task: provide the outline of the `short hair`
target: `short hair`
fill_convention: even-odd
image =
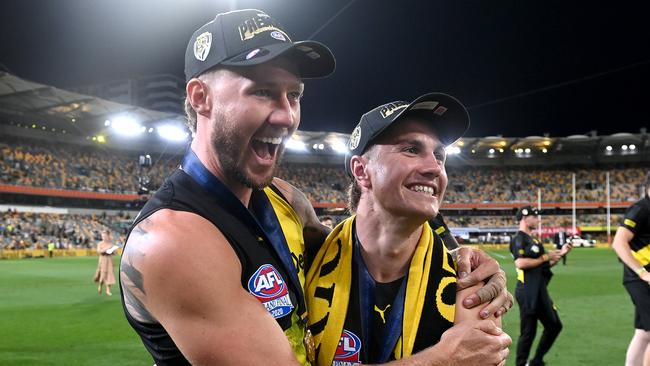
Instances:
[[[197,120],[197,116],[196,112],[191,104],[187,95],[186,94],[184,102],[184,109],[186,116],[186,125],[190,131],[192,136],[196,133]],[[221,67],[217,67],[204,72],[196,77],[202,80],[202,81],[206,81],[205,76],[213,75],[216,72],[225,68]]]
[[[361,194],[361,189],[357,183],[356,179],[352,178],[347,190],[348,194],[348,208],[351,213],[355,212],[358,206],[360,200]]]
[[[188,97],[186,95],[184,103],[184,109],[186,116],[186,125],[190,131],[193,136],[196,132],[197,120],[197,115],[190,102]]]

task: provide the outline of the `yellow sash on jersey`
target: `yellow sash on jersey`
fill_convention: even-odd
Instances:
[[[304,240],[302,230],[303,225],[299,217],[291,205],[287,202],[270,187],[266,187],[263,192],[267,195],[280,224],[291,253],[294,265],[297,272],[301,287],[304,287],[305,276],[304,275]],[[284,332],[293,350],[295,356],[301,365],[306,366],[310,366],[303,341],[305,334],[305,330],[300,317],[304,314],[298,314],[295,311],[292,317],[292,325]]]
[[[314,337],[316,347],[319,351],[317,356],[316,365],[322,366],[331,365],[342,333],[349,303],[350,292],[358,289],[351,289],[351,281],[353,258],[352,228],[355,216],[352,216],[341,223],[332,231],[315,258],[306,279],[306,288],[307,306],[309,310],[309,321]],[[426,223],[410,264],[404,307],[402,333],[395,346],[395,355],[397,359],[410,356],[413,349],[422,312],[432,259],[434,237],[430,225]],[[449,309],[440,309],[441,313],[451,317],[453,323],[454,305]]]

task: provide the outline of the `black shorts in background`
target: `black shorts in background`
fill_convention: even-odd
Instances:
[[[626,282],[624,285],[628,292],[635,306],[635,328],[647,331],[650,331],[650,285],[643,281]]]

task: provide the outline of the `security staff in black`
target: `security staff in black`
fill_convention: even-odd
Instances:
[[[635,307],[634,335],[628,347],[626,355],[626,364],[633,365],[650,364],[650,274],[647,270],[650,270],[650,199],[648,195],[650,191],[650,173],[647,174],[645,183],[646,191],[646,196],[629,207],[617,231],[612,245],[620,259],[624,263],[623,278],[623,283],[630,296]]]
[[[565,246],[562,251],[558,250],[552,250],[547,254],[542,244],[536,239],[531,236],[532,231],[537,225],[539,212],[531,206],[526,206],[519,209],[515,215],[519,223],[519,230],[512,240],[510,246],[510,250],[515,262],[515,266],[517,270],[517,282],[515,295],[520,311],[520,334],[517,346],[516,365],[523,366],[527,364],[531,346],[535,338],[538,319],[543,324],[544,330],[535,354],[529,365],[544,365],[543,358],[550,348],[562,329],[562,325],[557,312],[547,290],[547,286],[552,276],[551,267],[557,263],[561,256],[570,250],[570,246]]]

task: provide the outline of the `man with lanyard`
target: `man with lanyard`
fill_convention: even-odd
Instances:
[[[510,248],[517,272],[517,282],[515,294],[520,310],[520,334],[517,345],[516,366],[526,366],[532,344],[536,334],[538,320],[543,324],[544,330],[539,342],[534,358],[530,361],[529,365],[544,365],[543,357],[549,350],[562,329],[562,325],[555,307],[547,291],[547,286],[552,276],[551,267],[557,264],[559,260],[571,250],[571,244],[564,245],[561,250],[552,250],[547,254],[542,244],[535,238],[531,236],[532,230],[536,228],[539,222],[539,212],[531,206],[524,206],[517,210],[516,217],[519,224],[519,230],[511,241]]]
[[[282,218],[276,215],[270,193],[260,190],[270,184],[285,142],[298,127],[304,79],[324,77],[335,71],[335,59],[327,47],[315,41],[294,42],[278,22],[259,10],[242,10],[217,15],[215,19],[198,29],[190,39],[185,56],[186,92],[193,139],[180,168],[171,175],[140,212],[129,234],[121,265],[121,283],[126,316],[159,366],[196,364],[215,365],[307,364],[308,355],[303,340],[309,341],[302,319],[306,313],[302,290],[290,249],[283,234]]]
[[[460,138],[469,126],[469,116],[464,106],[453,97],[440,93],[431,93],[419,97],[413,103],[399,102],[387,103],[364,114],[350,137],[349,146],[350,151],[345,160],[346,173],[352,178],[349,209],[357,214],[337,225],[317,254],[307,276],[306,294],[310,316],[310,326],[316,345],[318,366],[383,363],[398,359],[400,365],[504,365],[511,339],[489,319],[464,322],[454,326],[456,294],[456,266],[440,237],[433,233],[427,221],[437,216],[447,184],[445,147]],[[497,316],[506,311],[507,307],[497,311]]]
[[[629,207],[621,224],[617,231],[613,241],[613,247],[624,266],[623,283],[630,296],[635,307],[635,333],[628,347],[625,366],[645,366],[650,365],[650,272],[650,219],[650,173],[647,173],[645,181],[645,197],[635,203]]]

